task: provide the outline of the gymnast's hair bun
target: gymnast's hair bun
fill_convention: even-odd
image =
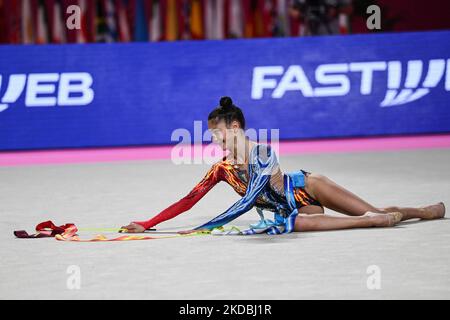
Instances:
[[[231,125],[233,121],[237,121],[240,123],[240,127],[245,130],[245,119],[242,110],[238,106],[234,105],[232,100],[229,96],[225,96],[220,98],[220,105],[215,108],[208,116],[208,121],[212,120],[216,123],[223,120],[227,126]]]
[[[229,109],[233,106],[233,102],[231,98],[227,96],[220,98],[220,106],[224,109],[226,110]]]

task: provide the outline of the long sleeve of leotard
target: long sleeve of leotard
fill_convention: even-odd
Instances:
[[[250,161],[252,161],[250,176],[250,180],[245,195],[233,205],[220,215],[206,223],[194,229],[212,229],[226,224],[235,219],[252,208],[255,202],[257,197],[270,180],[272,174],[278,163],[276,156],[269,146],[261,145],[257,145],[252,152],[250,156]]]
[[[147,229],[152,227],[164,221],[171,219],[193,207],[196,203],[220,181],[223,179],[222,168],[221,163],[215,163],[210,169],[201,181],[184,197],[164,210],[154,217],[149,220],[145,221],[135,221],[134,223],[140,224],[142,226]]]

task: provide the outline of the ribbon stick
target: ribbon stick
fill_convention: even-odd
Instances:
[[[127,235],[109,239],[103,235],[98,235],[92,239],[82,240],[77,236],[77,230],[76,226],[72,226],[67,228],[65,232],[61,234],[55,236],[56,240],[61,241],[87,242],[112,241],[126,241],[145,240],[166,239],[171,238],[175,238],[187,236],[192,236],[210,234],[205,232],[196,232],[189,234],[184,235],[180,234],[169,236],[153,237],[149,236],[135,235]]]

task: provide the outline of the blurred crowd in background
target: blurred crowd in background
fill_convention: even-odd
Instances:
[[[0,43],[20,44],[71,43],[151,41],[168,41],[194,39],[220,39],[325,35],[387,31],[407,31],[450,28],[450,0],[429,0],[425,3],[418,0],[217,0],[0,0]],[[369,15],[366,11],[371,4],[377,4],[381,9],[381,30],[369,30],[365,24]],[[77,5],[80,10],[79,28],[71,29],[76,21],[73,14],[78,12],[70,9],[71,5]],[[68,27],[68,20],[72,26]]]

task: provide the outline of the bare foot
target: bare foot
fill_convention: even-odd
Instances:
[[[421,218],[427,220],[438,219],[443,218],[445,215],[445,206],[443,202],[436,203],[438,204],[422,207],[420,208],[424,210],[424,216]]]
[[[124,233],[143,233],[145,230],[145,228],[137,223],[132,222],[128,225],[124,226],[122,226],[119,232]]]
[[[403,215],[401,212],[379,213],[371,212],[367,212],[363,215],[371,218],[374,227],[392,227],[399,223],[402,219]]]

